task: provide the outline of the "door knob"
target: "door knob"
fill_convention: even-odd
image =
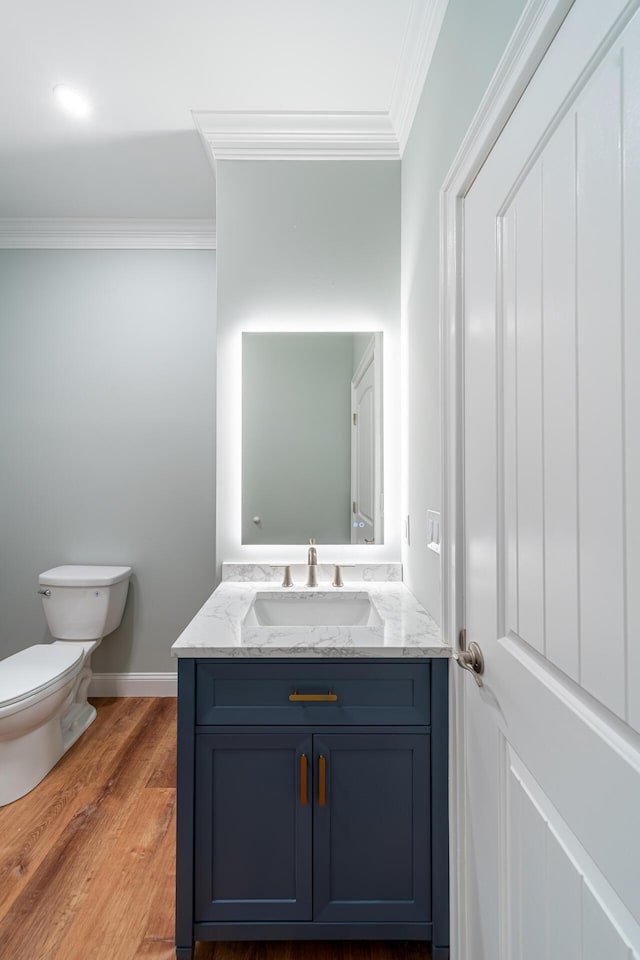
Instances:
[[[470,672],[474,677],[478,686],[484,686],[481,677],[484,672],[484,658],[480,646],[473,640],[467,648],[466,641],[466,629],[460,631],[458,642],[458,650],[454,652],[453,656],[460,667]]]

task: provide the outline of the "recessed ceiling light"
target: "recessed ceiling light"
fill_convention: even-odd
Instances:
[[[59,84],[53,87],[53,94],[62,108],[69,114],[78,118],[85,118],[89,116],[91,112],[91,106],[88,100],[74,88],[66,84]]]

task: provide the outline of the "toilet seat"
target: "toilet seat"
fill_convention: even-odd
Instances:
[[[84,657],[84,651],[68,645],[48,644],[36,644],[0,661],[0,710],[4,715],[14,712],[5,708],[13,706],[15,710],[20,710],[28,703],[33,703],[49,695],[64,684],[78,672]]]

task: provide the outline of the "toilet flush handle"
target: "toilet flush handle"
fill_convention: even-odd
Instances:
[[[38,594],[43,596],[46,597],[51,597],[51,590],[46,588],[41,588],[38,590]]]

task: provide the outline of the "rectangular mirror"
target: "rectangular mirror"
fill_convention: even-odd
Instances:
[[[314,537],[318,544],[383,543],[382,333],[242,333],[242,544],[304,544]]]

